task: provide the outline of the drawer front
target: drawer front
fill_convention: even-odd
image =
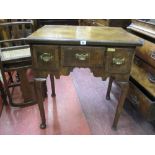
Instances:
[[[141,85],[153,96],[155,96],[155,69],[150,67],[149,69],[149,65],[145,63],[145,62],[140,59],[136,57],[134,59],[134,62],[132,66],[131,72],[131,76]]]
[[[148,120],[155,120],[155,101],[152,100],[147,97],[134,83],[130,82],[130,86],[128,94],[128,97],[127,97],[130,102],[136,107],[143,117],[147,119]]]
[[[105,59],[104,61],[105,49],[104,47],[93,47],[71,46],[62,46],[61,49],[61,62],[62,66],[69,67],[103,67],[104,65]]]
[[[134,49],[128,48],[107,48],[107,52],[106,65],[106,71],[110,73],[129,73],[131,69],[131,66],[133,58],[134,53]]]
[[[136,55],[152,66],[155,68],[155,44],[146,40],[145,41],[143,38],[144,42],[143,46],[139,47],[136,48]]]
[[[31,51],[32,51],[33,59],[33,68],[41,70],[57,70],[59,67],[59,55],[58,46],[48,45],[33,45]]]

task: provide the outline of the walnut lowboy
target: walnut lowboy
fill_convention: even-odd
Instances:
[[[57,79],[62,75],[69,75],[70,71],[72,71],[74,67],[89,67],[95,76],[100,76],[104,80],[108,77],[110,77],[106,98],[110,100],[110,92],[113,79],[119,82],[122,88],[122,92],[120,96],[113,123],[113,127],[116,128],[123,106],[128,90],[128,84],[131,68],[132,62],[134,55],[134,49],[138,46],[143,45],[140,39],[127,32],[121,28],[117,28],[88,26],[59,26],[49,25],[43,27],[39,29],[27,38],[27,42],[30,44],[31,50],[33,68],[35,73],[35,77],[36,91],[38,98],[38,104],[42,121],[40,128],[45,128],[46,124],[45,113],[43,105],[42,88],[41,90],[43,80],[49,73],[51,76],[52,92],[52,96],[55,96],[54,75]]]

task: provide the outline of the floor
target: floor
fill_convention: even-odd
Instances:
[[[118,98],[120,93],[119,87],[117,85],[113,84],[111,95],[111,100],[107,101],[105,97],[108,81],[103,81],[99,78],[93,76],[89,69],[75,68],[69,76],[61,76],[61,78],[55,80],[56,92],[56,97],[54,98],[50,97],[51,91],[49,76],[47,80],[48,92],[48,98],[45,99],[44,103],[46,114],[47,124],[47,128],[43,130],[39,128],[40,121],[40,117],[37,105],[35,105],[23,108],[18,108],[7,106],[4,107],[1,115],[0,122],[0,134],[7,135],[13,134],[14,135],[22,134],[23,135],[45,134],[78,135],[91,135],[89,134],[98,135],[154,135],[155,131],[154,126],[142,119],[138,113],[133,109],[127,101],[126,102],[125,110],[123,112],[120,118],[118,125],[118,129],[116,130],[111,129],[112,122],[113,120]]]

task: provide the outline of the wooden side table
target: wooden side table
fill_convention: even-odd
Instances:
[[[127,32],[121,28],[115,28],[95,26],[59,26],[49,25],[43,27],[39,29],[27,38],[27,42],[30,44],[33,63],[33,67],[35,74],[35,78],[36,90],[38,97],[38,104],[42,121],[40,127],[45,129],[46,125],[45,113],[43,105],[42,89],[42,83],[49,73],[51,75],[52,91],[52,96],[55,96],[54,77],[58,78],[62,75],[68,75],[72,71],[74,67],[89,67],[95,76],[100,76],[104,80],[108,77],[110,77],[106,98],[110,100],[110,92],[113,79],[120,83],[122,90],[118,103],[113,123],[113,127],[116,128],[124,103],[127,94],[128,88],[128,83],[130,74],[131,66],[134,55],[134,49],[138,46],[142,45],[142,41],[138,38]]]

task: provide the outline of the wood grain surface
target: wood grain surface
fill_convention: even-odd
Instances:
[[[27,41],[31,43],[33,42],[35,43],[39,42],[44,43],[51,42],[49,43],[60,44],[67,44],[71,43],[71,44],[75,43],[76,44],[80,44],[80,41],[86,41],[86,44],[89,45],[95,43],[95,45],[108,45],[129,46],[133,46],[142,45],[141,39],[129,33],[123,29],[122,28],[110,27],[90,26],[70,26],[50,25],[46,25],[39,29],[27,38]]]

